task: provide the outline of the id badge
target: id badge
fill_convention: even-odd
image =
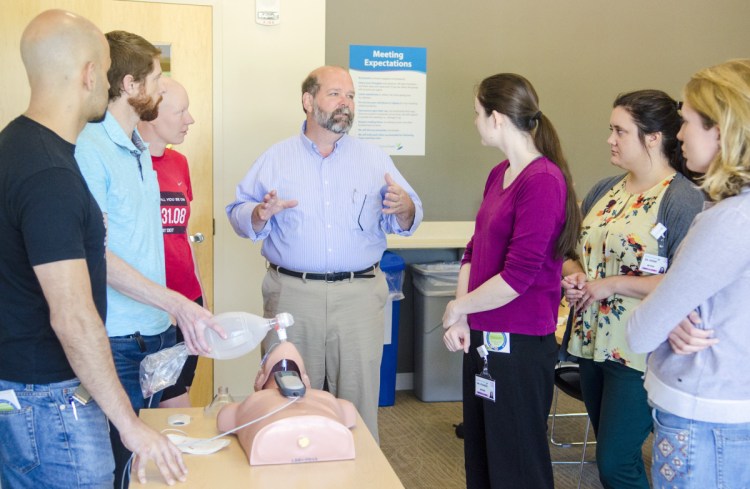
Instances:
[[[642,258],[639,270],[645,272],[656,274],[662,274],[666,272],[668,267],[668,258],[656,255],[645,253]]]
[[[665,226],[661,223],[656,223],[650,232],[651,235],[654,239],[659,240],[663,237],[667,230],[666,226]]]
[[[489,352],[502,353],[510,353],[510,337],[509,333],[495,332],[483,332],[484,345]]]
[[[483,369],[480,374],[475,375],[475,395],[478,397],[495,402],[495,382],[489,372],[489,352],[485,345],[480,345],[477,349],[478,354],[482,359],[484,363]]]
[[[484,376],[478,373],[475,377],[475,395],[478,397],[489,400],[493,402],[495,401],[495,381],[492,379]]]

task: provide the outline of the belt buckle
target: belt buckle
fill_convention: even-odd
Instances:
[[[327,283],[334,283],[336,280],[336,273],[334,272],[326,272],[324,275],[324,281]]]

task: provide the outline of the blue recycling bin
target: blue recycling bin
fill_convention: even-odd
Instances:
[[[402,290],[405,261],[398,255],[387,250],[381,259],[380,268],[385,273],[389,288],[389,295],[384,312],[384,343],[380,371],[379,406],[392,406],[395,402],[397,358],[400,307],[400,300],[404,298]]]

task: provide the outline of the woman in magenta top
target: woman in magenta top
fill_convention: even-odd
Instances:
[[[580,216],[569,173],[555,129],[539,108],[537,93],[527,79],[515,74],[497,74],[480,83],[475,101],[475,123],[483,144],[500,149],[508,158],[492,170],[485,187],[484,198],[477,215],[474,234],[466,249],[459,275],[457,298],[448,304],[443,319],[445,344],[450,351],[464,350],[463,394],[466,480],[469,488],[509,487],[520,488],[553,488],[554,482],[546,435],[548,415],[552,400],[557,347],[554,335],[560,298],[560,281],[563,258],[572,254],[580,223]]]

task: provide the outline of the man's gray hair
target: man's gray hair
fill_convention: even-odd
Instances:
[[[312,73],[306,77],[302,84],[302,95],[309,93],[313,97],[315,97],[320,89],[320,84],[317,75]],[[303,103],[303,112],[307,113],[305,109]]]

